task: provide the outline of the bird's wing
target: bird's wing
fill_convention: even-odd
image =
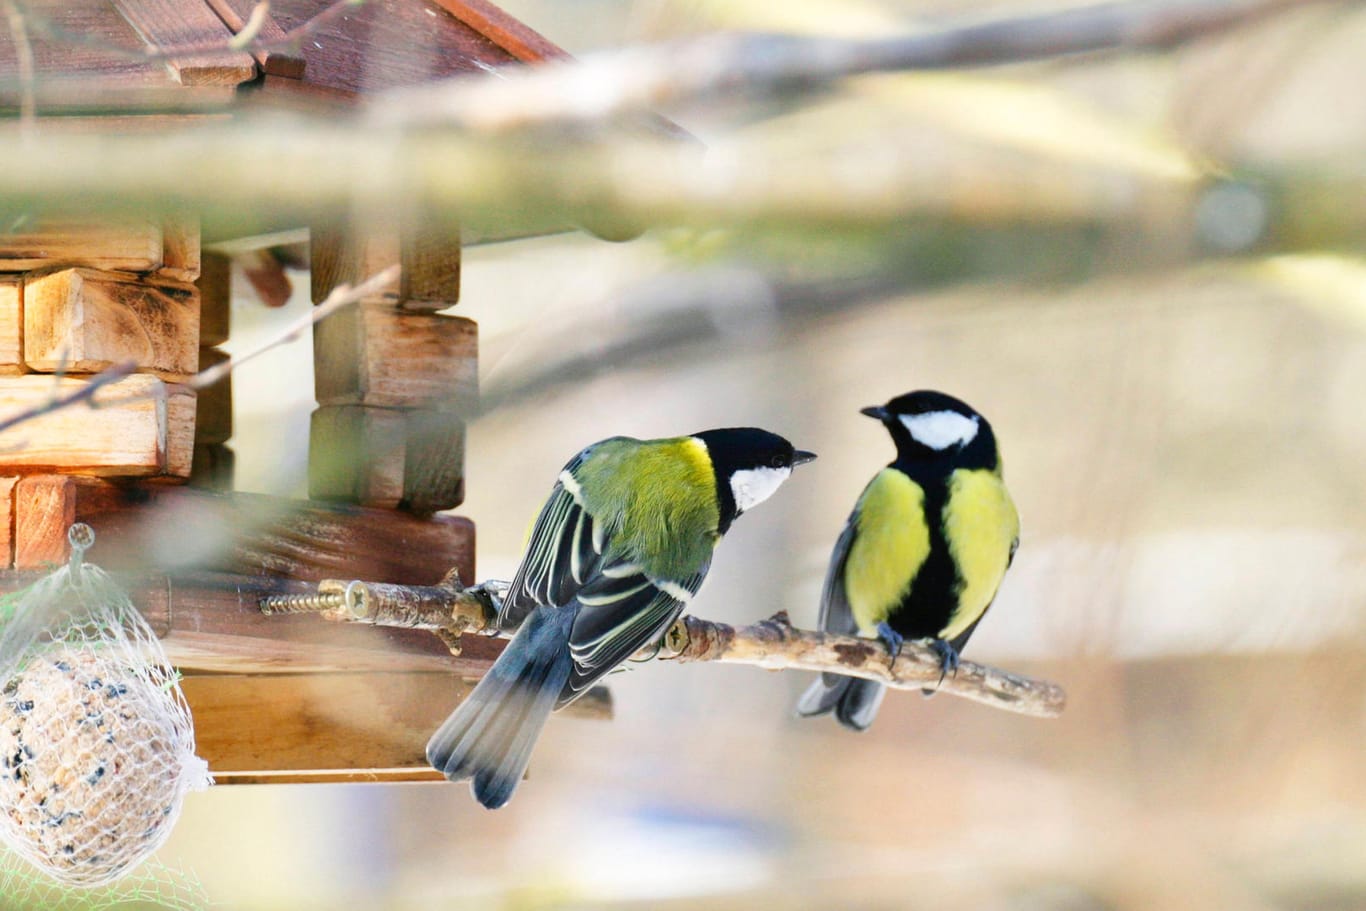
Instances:
[[[857,624],[847,597],[844,579],[844,571],[856,532],[857,511],[850,516],[833,549],[822,591],[819,618],[819,628],[824,631],[845,635],[857,634]]]
[[[528,541],[526,552],[509,587],[499,624],[508,629],[518,627],[530,610],[539,605],[563,605],[569,602],[586,582],[595,576],[602,559],[607,532],[585,509],[577,491],[566,487],[562,480],[582,463],[585,453],[572,460],[565,468],[538,516]]]
[[[580,608],[570,631],[569,641],[573,668],[560,704],[571,701],[603,675],[663,634],[682,612],[702,583],[708,567],[681,581],[653,580],[632,563],[620,562],[600,568],[598,575],[579,591],[576,598]]]

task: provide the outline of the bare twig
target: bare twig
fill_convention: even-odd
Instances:
[[[606,52],[574,62],[549,63],[528,69],[504,70],[500,80],[457,79],[384,93],[370,104],[369,119],[382,124],[442,124],[488,132],[567,122],[599,122],[616,115],[721,94],[762,91],[771,93],[809,91],[850,76],[878,72],[959,68],[1007,64],[1124,48],[1164,48],[1259,18],[1281,9],[1304,4],[1307,0],[1123,0],[1115,2],[1005,19],[886,39],[867,40],[756,34],[720,34],[669,45]]]
[[[638,658],[686,661],[715,661],[754,665],[765,668],[831,672],[875,680],[897,689],[934,689],[1016,713],[1040,717],[1057,717],[1065,708],[1066,692],[1054,682],[1030,678],[964,660],[957,671],[941,681],[940,657],[928,647],[908,642],[894,661],[879,641],[802,630],[792,627],[785,612],[753,625],[739,628],[690,616],[679,619],[663,637],[661,648],[645,648]],[[492,581],[468,590],[450,575],[437,586],[411,586],[330,580],[319,583],[317,594],[270,597],[260,602],[263,613],[316,612],[328,620],[431,630],[458,655],[460,634],[510,635],[497,627],[496,601],[507,584]]]
[[[196,390],[206,388],[221,380],[239,366],[282,344],[292,340],[301,332],[343,308],[379,293],[399,280],[400,269],[399,265],[393,265],[369,277],[353,287],[343,285],[335,288],[322,302],[305,313],[259,345],[242,354],[234,356],[191,377],[185,384]]]
[[[0,420],[0,434],[18,425],[51,412],[86,401],[92,407],[110,404],[124,399],[113,399],[97,402],[94,397],[100,389],[135,372],[137,366],[129,360],[115,365],[93,376],[86,382],[67,394],[55,396],[40,405],[25,409]]]

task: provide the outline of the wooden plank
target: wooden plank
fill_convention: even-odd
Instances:
[[[199,344],[201,349],[220,345],[228,340],[230,332],[231,290],[231,260],[226,256],[216,253],[205,252],[201,259],[201,273],[195,284],[199,290],[200,302],[200,327]]]
[[[194,285],[167,283],[154,284],[130,276],[80,268],[61,271],[27,280],[24,289],[24,324],[25,362],[29,369],[40,372],[70,371],[91,374],[130,360],[140,369],[171,380],[183,380],[198,370],[199,334],[199,295]]]
[[[265,74],[296,79],[302,78],[305,71],[305,60],[298,52],[283,48],[255,49],[252,54]],[[230,3],[220,0],[207,0],[209,6],[236,35],[241,32],[250,18],[250,13],[243,15]],[[257,32],[257,40],[263,43],[284,42],[287,38],[286,33],[267,11]]]
[[[167,384],[166,416],[167,436],[164,468],[154,480],[168,480],[179,483],[187,479],[192,471],[198,401],[198,393],[188,386]]]
[[[393,509],[403,500],[406,451],[406,415],[400,410],[357,405],[326,405],[315,410],[311,418],[309,464],[309,496],[314,499],[338,501]]]
[[[220,381],[199,391],[196,415],[194,445],[198,447],[209,444],[222,444],[233,436],[233,410],[232,377],[230,372]],[[202,348],[199,352],[200,369],[205,370],[215,367],[229,359],[228,353],[214,348]]]
[[[12,476],[10,477],[0,477],[0,568],[13,566],[14,558],[14,512],[15,508],[14,489],[20,478]]]
[[[99,535],[88,557],[105,568],[132,571],[201,570],[247,576],[274,576],[307,580],[341,578],[423,585],[435,584],[453,567],[463,579],[474,579],[474,525],[467,519],[445,515],[423,520],[398,511],[295,500],[239,492],[227,493],[146,483],[117,483],[90,477],[68,477],[60,489],[62,518],[91,523]],[[24,542],[26,548],[48,547],[60,562],[67,554],[64,531],[47,544]]]
[[[427,514],[459,506],[464,501],[465,424],[458,415],[445,412],[418,410],[407,414],[402,507],[417,514]]]
[[[438,314],[404,312],[387,300],[367,300],[333,315],[314,326],[315,395],[322,405],[366,405],[390,408],[421,407],[471,413],[478,401],[477,324],[471,320]]]
[[[18,375],[26,372],[23,360],[22,331],[23,327],[22,292],[21,283],[16,279],[0,282],[0,375]]]
[[[194,414],[193,397],[171,388],[154,376],[134,375],[109,384],[96,393],[97,408],[80,405],[51,410],[0,433],[0,475],[41,472],[133,477],[163,474],[169,470],[188,470],[191,453],[170,450],[192,442]],[[30,374],[22,377],[0,377],[0,418],[47,405],[54,397],[77,393],[88,381],[83,379]]]
[[[156,274],[162,278],[180,282],[194,282],[199,277],[201,269],[201,247],[200,222],[197,214],[184,211],[165,216],[162,221],[163,243],[163,264]]]
[[[67,531],[75,519],[76,498],[75,493],[76,481],[69,476],[53,475],[38,475],[19,479],[13,490],[13,567],[20,569],[44,569],[63,563],[69,555],[69,546],[66,537]]]
[[[208,7],[199,2],[184,3],[173,0],[113,0],[114,4],[147,43],[157,50],[196,46],[222,48],[216,51],[174,57],[168,64],[177,81],[184,85],[237,85],[256,77],[256,68],[252,57],[244,52],[227,50],[233,34]]]
[[[477,31],[521,62],[530,63],[551,60],[566,60],[571,59],[568,53],[526,25],[486,0],[433,0],[436,4],[458,20]]]
[[[324,674],[186,675],[181,682],[195,721],[196,752],[207,760],[216,784],[284,782],[389,781],[441,781],[444,777],[426,764],[425,742],[448,714],[470,691],[473,685],[452,674],[373,672]],[[611,699],[601,687],[572,704],[559,717],[610,719]]]
[[[461,257],[459,225],[448,217],[428,212],[420,212],[399,217],[381,216],[368,217],[356,216],[349,222],[336,220],[315,225],[311,238],[312,297],[318,303],[339,284],[352,285],[396,263],[403,267],[398,283],[385,291],[403,302],[414,302],[414,309],[432,310],[454,305],[459,300]]]
[[[162,266],[163,246],[162,228],[159,220],[139,218],[111,218],[101,221],[60,218],[45,218],[25,222],[0,235],[0,272],[24,272],[60,265],[76,265],[111,271],[149,272]]]

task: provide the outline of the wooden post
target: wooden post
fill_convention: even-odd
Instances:
[[[353,283],[395,262],[402,262],[402,278],[386,295],[366,301],[317,325],[314,332],[315,388],[320,407],[314,414],[310,447],[310,496],[408,510],[422,515],[458,505],[463,499],[464,420],[477,403],[477,327],[471,320],[430,312],[456,303],[459,281],[459,243],[448,222],[431,217],[404,220],[381,219],[320,226],[313,234],[313,295],[320,302],[338,282]]]

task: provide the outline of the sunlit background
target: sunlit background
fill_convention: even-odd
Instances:
[[[1018,558],[967,657],[1062,682],[1071,700],[1060,720],[1022,718],[945,696],[893,693],[866,735],[791,716],[805,676],[718,665],[645,665],[612,677],[613,721],[552,720],[513,803],[494,814],[477,807],[463,784],[230,786],[192,796],[162,859],[195,871],[210,897],[230,908],[665,908],[1296,909],[1344,911],[1366,907],[1366,271],[1341,236],[1301,253],[1197,260],[1161,255],[1143,227],[1060,229],[1047,215],[1056,194],[1118,175],[1181,182],[1216,164],[1284,172],[1358,160],[1366,148],[1366,17],[1358,7],[1310,6],[1187,48],[948,75],[867,77],[801,105],[669,111],[718,157],[844,155],[850,188],[877,184],[881,160],[908,144],[937,163],[962,204],[987,204],[1000,168],[1040,171],[1039,221],[983,233],[918,223],[873,232],[716,226],[656,230],[623,245],[574,234],[467,249],[459,313],[480,323],[484,415],[469,427],[466,514],[478,524],[480,577],[509,578],[527,525],[564,461],[585,444],[609,435],[665,436],[731,424],[762,424],[821,457],[728,536],[693,610],[706,618],[743,623],[785,609],[811,627],[828,552],[861,486],[892,454],[884,432],[857,410],[913,388],[939,388],[968,400],[994,423],[1024,527]],[[504,7],[575,53],[723,27],[870,35],[924,26],[940,14],[1006,14],[1018,4],[601,0],[507,0]],[[303,495],[312,389],[307,338],[243,370],[235,379],[238,488]],[[1283,212],[1234,196],[1209,211],[1208,243],[1236,248]],[[264,310],[240,281],[230,348],[244,348],[308,306],[306,275],[295,273],[296,298],[285,312]],[[1327,202],[1354,211],[1360,197]]]

